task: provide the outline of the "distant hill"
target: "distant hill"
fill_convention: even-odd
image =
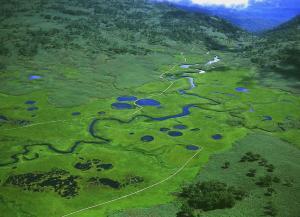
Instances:
[[[287,41],[294,40],[300,40],[300,14],[289,21],[285,23],[284,23],[277,27],[264,33],[264,36],[272,40],[283,40]]]
[[[197,11],[203,13],[220,17],[227,20],[232,23],[248,31],[253,32],[262,32],[274,28],[279,25],[286,22],[291,19],[298,14],[300,14],[300,7],[299,0],[274,0],[270,1],[250,1],[249,7],[241,9],[237,9],[229,8],[218,6],[204,6],[193,4],[194,5],[188,4],[184,1],[178,3],[174,3],[181,7],[193,11]]]

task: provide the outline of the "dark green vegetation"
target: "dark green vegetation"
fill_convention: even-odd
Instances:
[[[44,191],[48,188],[52,188],[56,192],[62,197],[70,198],[76,196],[78,193],[78,188],[76,178],[77,180],[78,176],[70,176],[67,171],[61,170],[56,170],[45,173],[29,173],[9,176],[7,180],[5,181],[4,186],[8,186],[8,185],[21,187],[25,190],[36,192]]]
[[[299,178],[298,174],[299,168],[299,152],[297,148],[287,143],[273,137],[258,133],[254,133],[244,138],[240,141],[230,150],[221,154],[215,155],[202,171],[199,175],[199,181],[204,182],[210,180],[214,180],[228,184],[242,189],[247,192],[247,196],[236,204],[233,208],[225,211],[222,215],[220,210],[205,213],[204,216],[289,216],[293,217],[298,215],[299,209],[297,197],[298,199],[300,195],[299,188]],[[222,168],[225,160],[230,162],[230,166],[226,169]]]
[[[290,21],[276,28],[265,33],[251,46],[249,55],[253,63],[258,64],[264,72],[275,72],[281,75],[287,79],[288,78],[300,80],[300,26],[300,15]]]
[[[154,4],[141,0],[115,1],[94,0],[48,1],[36,0],[27,2],[15,1],[1,2],[0,25],[0,210],[6,217],[24,216],[61,216],[97,204],[104,204],[96,208],[84,210],[73,216],[169,216],[184,215],[247,217],[266,215],[272,216],[293,217],[298,213],[299,185],[300,101],[296,86],[297,80],[286,82],[282,78],[269,76],[264,70],[278,72],[277,68],[266,66],[269,61],[263,53],[270,51],[270,42],[275,38],[278,45],[298,43],[297,25],[287,24],[267,34],[262,38],[256,38],[220,19],[179,10],[165,4]],[[276,51],[273,57],[285,62],[285,57]],[[253,56],[263,62],[254,64],[249,61]],[[282,31],[290,32],[288,40],[282,37]],[[298,60],[288,59],[289,63],[296,65]],[[122,200],[109,202],[121,196]]]
[[[220,154],[215,154],[200,172],[196,181],[183,187],[181,192],[178,193],[179,200],[182,205],[178,212],[175,208],[169,209],[175,205],[168,205],[169,213],[165,216],[191,217],[195,216],[206,217],[219,216],[223,217],[234,216],[289,216],[294,217],[298,215],[299,210],[298,199],[300,195],[299,186],[299,152],[297,148],[285,142],[265,134],[258,133],[254,133],[247,136],[235,144],[233,148]],[[131,213],[135,216],[143,217],[149,215],[149,210],[132,210],[111,216],[126,216]],[[159,207],[154,207],[151,216],[159,216]],[[228,167],[224,168],[224,162],[231,162]]]
[[[192,208],[201,210],[206,211],[218,209],[232,208],[235,204],[237,200],[242,200],[246,195],[245,191],[237,189],[233,187],[228,187],[225,183],[213,181],[208,181],[210,182],[205,182],[193,184],[184,188],[180,194],[180,197],[185,198],[188,206]],[[184,216],[184,210],[183,210],[176,215],[178,216]]]

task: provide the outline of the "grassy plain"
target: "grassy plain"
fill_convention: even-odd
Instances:
[[[97,99],[80,106],[66,107],[58,107],[49,101],[45,91],[36,91],[29,94],[19,96],[1,95],[6,103],[0,113],[8,119],[1,123],[2,150],[1,155],[1,194],[3,202],[2,210],[7,210],[8,216],[15,216],[17,212],[25,216],[29,213],[39,216],[46,215],[45,210],[52,216],[59,216],[98,203],[104,202],[146,187],[161,180],[175,172],[195,152],[186,149],[186,145],[196,145],[202,148],[198,156],[179,174],[169,181],[139,194],[101,207],[77,214],[77,216],[104,216],[110,212],[129,208],[148,207],[173,201],[175,197],[172,193],[178,191],[183,183],[191,182],[199,171],[207,162],[212,154],[223,152],[251,132],[256,131],[270,133],[274,136],[292,141],[295,145],[299,145],[291,131],[298,132],[297,122],[299,115],[297,111],[300,105],[299,99],[291,93],[260,86],[249,78],[255,76],[252,69],[216,71],[211,70],[205,74],[188,74],[195,79],[196,88],[189,90],[190,85],[187,79],[176,76],[174,80],[163,80],[149,83],[131,90],[130,94],[142,98],[153,98],[161,103],[160,107],[145,107],[139,111],[139,106],[129,110],[115,110],[111,106],[117,98]],[[45,173],[50,171],[54,168],[62,169],[77,177],[78,195],[69,199],[62,197],[53,191],[51,187],[44,188],[38,193],[31,190],[21,190],[26,186],[18,187],[7,183],[7,178],[16,174],[25,174],[29,172]],[[92,184],[90,179],[94,177],[108,178],[123,184],[131,177],[142,177],[143,181],[115,189],[109,186]],[[98,171],[95,166],[83,171],[75,168],[74,164],[85,161],[95,159],[114,165],[112,169]],[[175,115],[182,112],[182,107],[194,103],[197,107],[190,108],[191,114],[183,117],[161,121],[151,120],[155,118]],[[170,130],[181,131],[184,135],[172,138],[167,132],[161,132],[159,128],[169,128]],[[38,110],[33,112],[25,110],[32,105],[23,104],[28,100],[35,100]],[[179,64],[168,73],[176,75],[184,74]],[[150,142],[140,141],[144,135],[151,135],[155,139]],[[249,92],[236,92],[236,87],[246,87]],[[222,135],[222,139],[216,141],[211,137],[216,134]],[[186,125],[187,129],[178,130],[173,127],[179,125]],[[169,86],[171,81],[175,83],[165,93],[159,94]],[[177,89],[185,89],[187,94],[179,94]],[[72,112],[81,112],[80,116],[72,116]],[[20,127],[20,120],[29,122]],[[265,120],[265,116],[271,116],[273,120]],[[93,122],[93,133],[89,130]],[[19,195],[17,200],[13,199],[15,194]],[[74,148],[77,141],[82,142]],[[199,62],[204,61],[199,55]],[[15,210],[15,202],[19,208]]]

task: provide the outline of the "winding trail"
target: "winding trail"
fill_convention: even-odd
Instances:
[[[95,208],[108,204],[121,200],[140,193],[155,187],[166,182],[171,179],[183,170],[189,163],[191,161],[204,149],[202,148],[201,148],[191,157],[176,171],[174,173],[158,182],[155,183],[151,185],[136,191],[108,201],[100,203],[84,208],[78,210],[64,215],[60,217],[65,217],[73,215]]]

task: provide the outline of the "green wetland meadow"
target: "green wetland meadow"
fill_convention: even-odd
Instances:
[[[182,10],[168,4],[137,0],[86,0],[52,1],[36,0],[24,2],[15,0],[1,2],[0,17],[0,215],[4,217],[68,216],[139,217],[245,217],[265,216],[299,217],[300,185],[300,83],[299,79],[300,21],[298,17],[272,30],[256,35],[246,32],[219,18]]]

